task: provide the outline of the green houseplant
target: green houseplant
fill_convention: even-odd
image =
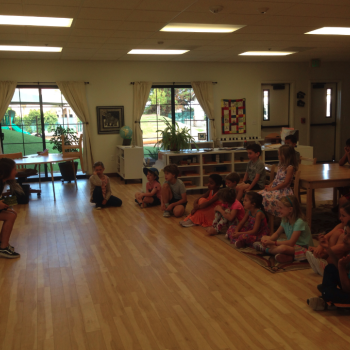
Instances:
[[[166,125],[164,130],[156,130],[161,133],[161,139],[156,143],[154,147],[158,147],[167,150],[174,151],[178,151],[191,148],[191,143],[195,143],[194,139],[190,133],[190,129],[186,127],[180,128],[176,121],[174,125],[164,118],[164,122]],[[197,150],[198,148],[196,144]]]
[[[62,134],[65,138],[65,145],[71,145],[78,144],[79,140],[75,130],[71,128],[65,128],[59,125],[53,131],[52,137],[49,142],[54,145],[52,148],[62,154]],[[74,180],[74,175],[72,166],[70,162],[61,162],[63,163],[58,163],[62,177],[62,181],[66,181],[70,182]],[[77,174],[78,162],[74,162],[75,174]],[[68,152],[73,152],[77,151],[76,149],[72,149]]]

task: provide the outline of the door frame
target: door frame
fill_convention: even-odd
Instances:
[[[321,83],[337,83],[336,100],[336,104],[335,108],[336,112],[336,121],[335,144],[335,161],[339,161],[341,154],[341,141],[342,143],[341,134],[341,102],[342,82],[341,80],[327,79],[313,79],[309,80],[308,91],[308,97],[307,102],[308,100],[307,123],[307,144],[310,145],[311,133],[311,100],[312,84]]]
[[[260,131],[260,136],[259,136],[261,139],[261,133],[262,127],[261,129],[263,118],[263,108],[261,108],[261,89],[262,85],[281,84],[289,84],[289,122],[288,120],[289,127],[294,128],[295,111],[295,107],[296,87],[295,89],[296,84],[294,80],[290,80],[286,79],[284,80],[268,80],[260,81],[259,92],[260,119],[259,123]]]

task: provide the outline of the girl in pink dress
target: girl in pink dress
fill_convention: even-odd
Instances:
[[[260,241],[263,236],[269,235],[270,231],[268,226],[264,208],[262,203],[263,199],[261,195],[256,192],[247,192],[244,198],[243,204],[246,211],[244,218],[240,221],[238,225],[234,225],[230,226],[227,232],[227,237],[230,239],[231,243],[235,244],[237,248],[243,248],[247,246],[252,246],[255,241]]]
[[[212,227],[208,227],[206,230],[209,235],[214,235],[226,232],[227,228],[234,223],[238,224],[239,221],[244,217],[245,213],[244,209],[242,205],[236,198],[236,190],[233,188],[226,188],[219,191],[217,195],[221,202],[220,205],[215,206],[215,218],[212,224]]]
[[[200,197],[196,199],[194,203],[193,208],[190,215],[186,217],[184,221],[180,221],[180,225],[184,227],[189,227],[193,226],[198,225],[205,227],[211,226],[214,219],[215,213],[214,208],[220,203],[217,197],[217,193],[222,185],[225,186],[225,183],[220,175],[216,174],[209,175],[208,191]]]
[[[279,148],[278,156],[279,160],[279,164],[277,173],[275,178],[272,184],[266,186],[264,190],[259,192],[263,197],[263,204],[265,211],[277,217],[282,217],[278,208],[279,200],[283,197],[290,195],[293,195],[293,191],[291,187],[290,188],[293,178],[294,174],[298,167],[294,148],[288,145],[284,145]]]

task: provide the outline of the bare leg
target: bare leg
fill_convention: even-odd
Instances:
[[[154,202],[154,198],[152,197],[143,197],[142,207],[144,208],[147,207],[147,204],[150,204]]]
[[[248,188],[251,185],[243,183],[241,184],[236,187],[237,193],[236,199],[239,201],[243,198],[244,190]]]
[[[279,256],[275,259],[280,263],[291,262],[294,260],[294,256],[295,252],[294,247],[289,246],[285,245],[281,245],[279,246],[273,247],[269,249],[269,253],[275,255],[279,254],[277,255]]]
[[[9,244],[9,240],[13,227],[15,221],[17,216],[17,214],[15,211],[11,210],[8,209],[1,212],[0,213],[0,221],[4,221],[1,231],[0,235],[1,243],[1,248],[6,248]]]
[[[212,227],[208,227],[207,226],[206,231],[208,234],[208,235],[212,236],[210,235],[217,235],[218,233],[215,228],[211,226]]]
[[[174,206],[173,213],[175,217],[179,217],[183,215],[185,210],[184,206],[182,205],[177,205],[175,208]]]
[[[170,186],[166,183],[164,183],[161,190],[162,203],[166,204],[170,202],[173,196]]]
[[[142,199],[143,193],[139,192],[138,191],[135,195],[135,198],[140,205],[142,203]]]

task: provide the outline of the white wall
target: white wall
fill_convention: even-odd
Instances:
[[[306,144],[308,130],[306,125],[301,124],[301,118],[308,118],[308,94],[305,98],[306,106],[302,108],[296,106],[296,92],[301,91],[308,93],[310,82],[338,81],[342,81],[342,103],[341,107],[343,119],[342,129],[342,144],[349,136],[350,118],[345,117],[350,115],[350,102],[347,97],[350,93],[350,70],[346,63],[322,64],[320,68],[311,68],[308,63],[215,63],[193,62],[133,62],[89,61],[11,60],[0,60],[0,80],[16,80],[22,82],[51,82],[59,80],[82,81],[89,81],[91,85],[87,85],[87,95],[90,112],[90,122],[94,159],[103,161],[106,166],[106,172],[113,172],[117,170],[112,157],[115,153],[115,145],[123,143],[119,135],[97,135],[96,106],[120,105],[125,107],[125,124],[132,127],[131,122],[133,99],[132,81],[142,81],[165,82],[215,81],[219,83],[214,86],[214,94],[217,136],[221,137],[221,117],[220,102],[222,98],[229,99],[246,98],[247,122],[247,136],[261,135],[260,124],[262,116],[261,99],[261,83],[290,83],[295,92],[291,118],[294,127],[300,129],[300,144]]]

